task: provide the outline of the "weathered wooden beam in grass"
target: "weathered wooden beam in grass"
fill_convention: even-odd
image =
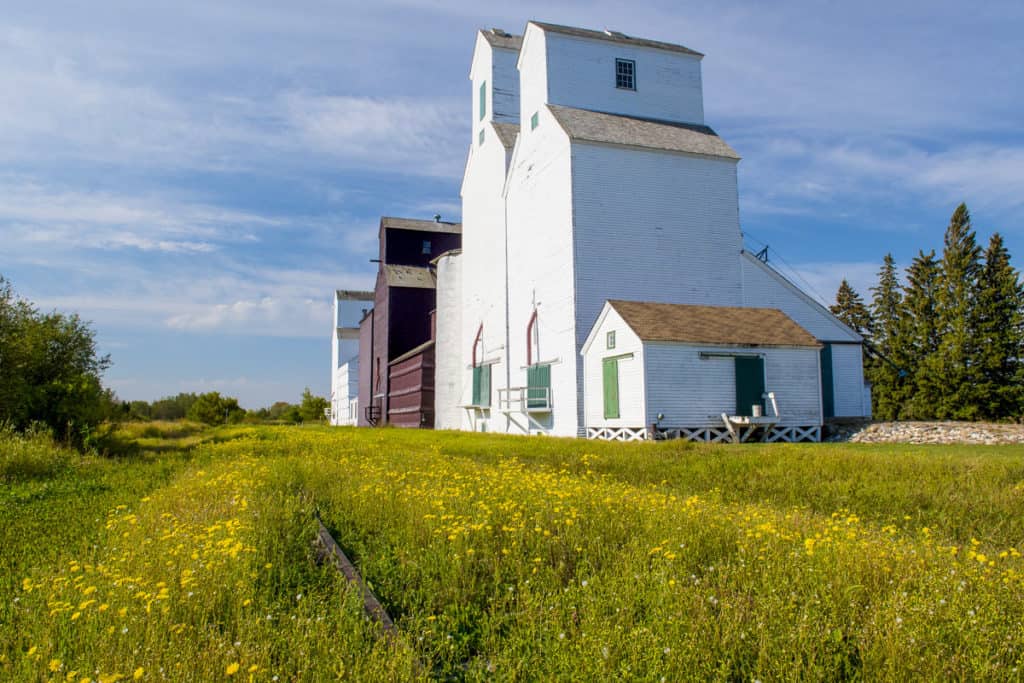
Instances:
[[[324,555],[329,557],[338,570],[342,572],[346,579],[358,589],[362,598],[365,612],[373,619],[380,624],[384,631],[386,636],[392,637],[394,629],[394,623],[370,588],[365,584],[356,568],[344,553],[323,523],[318,510],[315,514],[319,529],[317,539]]]

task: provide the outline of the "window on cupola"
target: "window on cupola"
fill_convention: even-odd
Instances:
[[[616,59],[616,87],[620,89],[636,90],[635,83],[635,60]]]
[[[486,81],[480,84],[479,95],[479,119],[482,120],[486,117]]]

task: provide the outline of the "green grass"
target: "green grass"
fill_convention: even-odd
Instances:
[[[33,680],[50,677],[198,680],[412,680],[681,680],[1020,679],[1024,659],[1024,565],[1021,560],[1024,458],[1020,448],[835,445],[702,446],[679,443],[623,444],[450,433],[281,427],[201,429],[171,425],[134,425],[118,434],[117,458],[84,458],[8,480],[0,491],[0,679]],[[387,642],[362,615],[360,602],[335,571],[311,560],[316,508],[396,621],[397,635]]]

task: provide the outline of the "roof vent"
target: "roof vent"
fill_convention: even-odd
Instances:
[[[604,32],[610,37],[619,38],[628,38],[628,36],[622,32],[614,31],[606,29]]]
[[[441,219],[441,215],[440,214],[436,214],[435,213],[434,218],[435,223],[440,223]]]
[[[509,34],[505,30],[498,28],[492,28],[491,31],[494,35],[501,37],[509,37]]]

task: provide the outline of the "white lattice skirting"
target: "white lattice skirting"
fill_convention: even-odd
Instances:
[[[595,439],[621,441],[643,441],[647,439],[647,428],[595,428],[587,427],[587,439]]]
[[[654,438],[659,440],[678,439],[716,443],[731,443],[731,435],[725,427],[710,427],[708,428],[672,428],[658,429]],[[821,427],[816,425],[808,426],[773,427],[759,440],[767,442],[819,442],[821,438]],[[587,427],[587,438],[592,439],[627,441],[642,441],[648,439],[648,430],[644,428],[602,428]]]

